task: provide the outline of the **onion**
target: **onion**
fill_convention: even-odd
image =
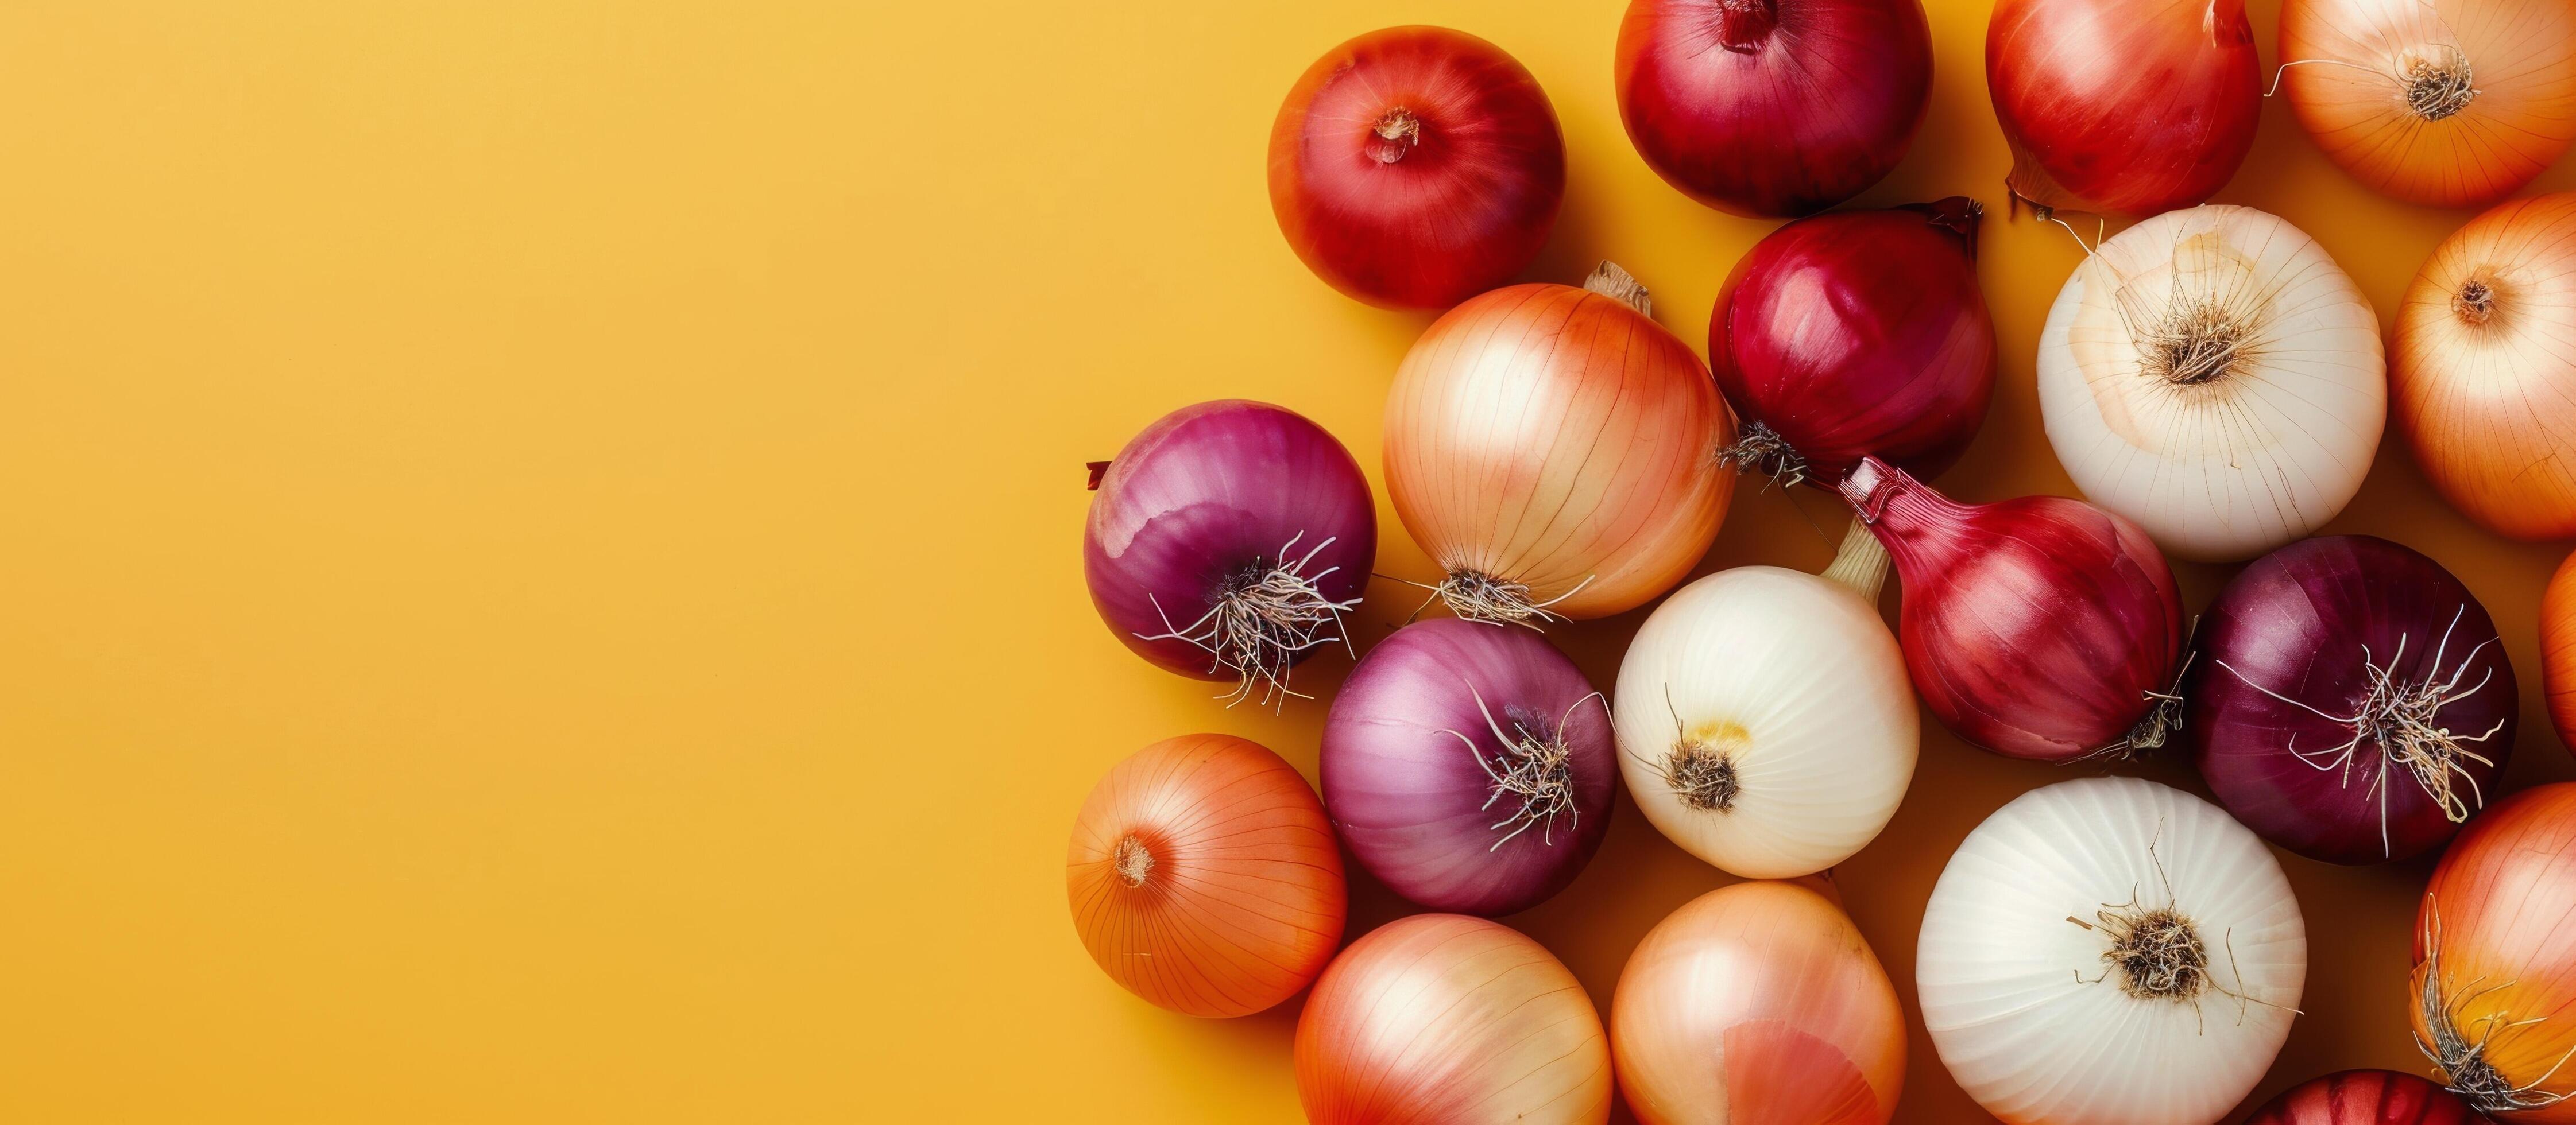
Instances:
[[[2259,62],[2242,0],[2173,3],[2166,0],[2000,0],[1990,16],[1985,53],[1989,94],[2015,159],[2008,183],[2016,197],[2046,209],[2064,207],[2129,214],[2149,214],[2202,203],[2227,182],[2251,149],[2260,106]]]
[[[1438,914],[1402,917],[1357,940],[1323,973],[1298,1022],[1294,1052],[1300,1102],[1315,1125],[1364,1125],[1421,1121],[1460,1122],[1596,1123],[1608,1120],[1613,1086],[1609,1053],[1596,1010],[1576,978],[1540,944],[1502,925],[1473,918]]]
[[[2213,805],[2163,785],[2133,778],[2091,778],[2048,785],[2015,798],[1967,836],[1935,884],[1921,928],[1916,969],[1922,1017],[1941,1059],[1964,1091],[2008,1125],[2081,1121],[2091,1125],[2208,1125],[2234,1107],[2264,1075],[2286,1037],[2304,986],[2308,949],[2300,909],[2277,862],[2257,838]]]
[[[1883,829],[1905,794],[1917,760],[1918,722],[1901,651],[1876,609],[1888,555],[1866,530],[1854,524],[1834,564],[1821,576],[1768,566],[1735,567],[1694,581],[1664,601],[1637,632],[1620,666],[1615,723],[1626,785],[1651,823],[1683,849],[1729,872],[1763,879],[1823,871],[1860,850]]]
[[[2484,1120],[2458,1098],[2425,1079],[2386,1070],[2347,1070],[2314,1079],[2284,1092],[2249,1117],[2244,1125],[2477,1125]]]
[[[2400,545],[2369,536],[2333,536],[2297,542],[2253,562],[2226,587],[2198,622],[2184,708],[2201,770],[2218,799],[2245,824],[2274,843],[2314,859],[2349,864],[2408,858],[2442,844],[2483,803],[2512,747],[2517,704],[2516,681],[2491,618],[2465,586],[2433,560]]]
[[[1340,614],[1358,606],[1376,553],[1376,514],[1367,483],[1347,450],[1320,426],[1289,410],[1263,403],[1233,400],[1198,404],[1166,415],[1132,439],[1103,473],[1095,464],[1095,489],[1084,538],[1085,579],[1101,617],[1128,647],[1160,667],[1189,676],[1236,682],[1229,699],[1283,700],[1291,666],[1322,646],[1347,642]]]
[[[1618,36],[1616,83],[1620,112],[1629,136],[1647,163],[1675,187],[1714,207],[1741,215],[1782,217],[1808,214],[1846,200],[1882,179],[1904,156],[1925,114],[1934,64],[1928,24],[1920,0],[1631,0]]]
[[[2498,802],[2468,824],[2437,864],[2422,900],[2410,987],[2418,1001],[2410,1013],[2418,1045],[2439,1068],[2448,1087],[2485,1113],[2511,1113],[2515,1122],[2576,1122],[2576,1029],[2576,929],[2568,925],[2569,904],[2576,903],[2576,782],[2531,788]]]
[[[1560,206],[1565,182],[1564,149],[1556,116],[1534,77],[1518,61],[1484,39],[1446,28],[1413,25],[1374,31],[1339,45],[1309,67],[1283,101],[1269,146],[1269,188],[1275,215],[1292,249],[1320,278],[1351,297],[1381,306],[1440,308],[1499,284],[1527,266],[1546,243]]]
[[[2477,217],[2439,245],[2410,285],[2394,320],[2390,378],[2396,417],[2427,477],[2452,505],[2493,531],[2524,540],[2576,537],[2576,413],[2565,406],[2576,397],[2576,193],[2561,193],[2505,203]]]
[[[1152,745],[1119,763],[1093,789],[1076,820],[1067,860],[1067,888],[1077,932],[1096,963],[1120,985],[1160,1007],[1196,1016],[1231,1017],[1271,1008],[1307,985],[1333,956],[1347,916],[1343,867],[1322,807],[1297,771],[1270,751],[1248,740],[1221,734],[1179,736]]]
[[[1732,269],[1712,314],[1708,355],[1719,386],[1748,424],[1730,459],[1792,483],[1810,476],[1837,484],[1864,455],[1873,455],[1919,475],[1935,475],[1956,459],[1984,421],[1994,384],[1995,335],[1973,266],[1980,206],[1963,196],[1901,208],[1834,212],[1785,225],[1762,240]]]
[[[1979,505],[1961,505],[1872,457],[1841,484],[1841,493],[1890,553],[1904,589],[1899,633],[1910,677],[1926,707],[1949,729],[1976,745],[2014,757],[2059,761],[2160,746],[2174,721],[2170,684],[2184,640],[2182,608],[2171,570],[2144,533],[2124,518],[2080,501],[2041,495]]]
[[[1521,285],[1482,294],[1437,319],[1405,357],[1389,396],[1384,438],[1387,485],[1402,523],[1447,576],[1434,590],[1460,616],[1507,622],[1600,617],[1636,607],[1678,583],[1709,548],[1730,502],[1734,474],[1722,472],[1718,453],[1734,440],[1734,423],[1703,365],[1682,341],[1651,321],[1646,291],[1618,267],[1605,263],[1582,289],[1556,285]]]
[[[2518,190],[2558,158],[2576,138],[2576,13],[2562,0],[2284,0],[2280,15],[2279,58],[2288,63],[2279,80],[2299,120],[2328,156],[2371,189],[2413,203],[2451,207],[2488,205]]]
[[[2540,606],[2539,623],[2544,692],[2550,717],[2563,743],[2576,747],[2576,555],[2571,555],[2554,573],[2547,586]]]
[[[1618,771],[1607,706],[1573,663],[1536,633],[1439,617],[1407,626],[1373,648],[1348,678],[1331,707],[1320,754],[1321,784],[1335,828],[1360,863],[1400,895],[1433,909],[1495,916],[1521,911],[1557,893],[1585,867],[1606,831]]]
[[[1893,985],[1860,932],[1832,898],[1803,883],[1747,882],[1710,891],[1679,908],[1649,931],[1628,958],[1612,1003],[1611,1040],[1620,1085],[1630,1109],[1647,1125],[1687,1122],[1876,1125],[1889,1121],[1902,1085],[1905,1054],[1904,1018]]]
[[[2211,206],[2157,215],[2108,240],[2069,276],[2042,331],[2037,360],[2038,388],[2047,434],[2065,468],[2088,499],[2137,522],[2170,554],[2203,562],[2241,560],[2308,534],[2338,514],[2360,487],[2380,441],[2386,413],[2386,384],[2377,319],[2367,299],[2313,239],[2276,217],[2249,207]]]

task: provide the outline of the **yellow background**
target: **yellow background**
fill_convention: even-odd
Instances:
[[[1151,1010],[1094,971],[1068,925],[1060,865],[1072,813],[1105,767],[1150,740],[1203,728],[1244,733],[1311,770],[1323,706],[1231,710],[1128,655],[1092,615],[1078,570],[1084,467],[1169,408],[1226,395],[1283,402],[1327,424],[1376,472],[1382,390],[1425,316],[1364,309],[1313,280],[1279,239],[1264,192],[1264,143],[1279,97],[1313,56],[1374,26],[1432,21],[1474,30],[1521,58],[1555,99],[1572,161],[1564,218],[1531,277],[1570,281],[1612,256],[1652,286],[1663,320],[1697,348],[1728,265],[1770,226],[1706,211],[1654,179],[1623,138],[1609,86],[1617,0],[991,3],[568,0],[20,1],[0,10],[0,1119],[34,1122],[1293,1120],[1289,1011],[1215,1024]],[[1864,203],[1972,193],[1991,205],[1981,267],[2003,346],[2001,392],[1980,443],[1944,484],[1976,500],[2069,488],[2039,432],[2030,372],[2041,316],[2079,252],[2064,231],[2001,213],[2004,152],[1983,92],[1981,0],[1933,0],[1939,86],[1911,158]],[[2305,1015],[2263,1092],[2341,1066],[2421,1067],[2401,1027],[2412,898],[2429,865],[2351,871],[2285,859],[2317,938]],[[1968,828],[2019,790],[2078,773],[1970,752],[1930,726],[1918,783],[1888,833],[1839,871],[1852,912],[1907,994],[1915,925],[1938,866]],[[2337,530],[2390,534],[2460,571],[2498,617],[2524,686],[2517,783],[2576,773],[2540,714],[2533,609],[2559,547],[2503,544],[2441,507],[2393,441]],[[2220,199],[2277,210],[2319,237],[2385,315],[2432,243],[2467,216],[2376,200],[2331,168],[2273,103],[2256,154]],[[1722,880],[1622,808],[1599,859],[1567,894],[1519,918],[1606,1002],[1626,950],[1664,912]],[[1839,518],[1821,495],[1744,491],[1708,565],[1821,565]],[[1976,1121],[1916,1030],[1904,1121]],[[1603,685],[1639,614],[1555,633]],[[1357,626],[1373,642],[1414,603],[1380,581]],[[1429,573],[1387,511],[1383,572]],[[1402,909],[1362,880],[1353,933]],[[2194,609],[2226,571],[2183,568]],[[1348,662],[1325,656],[1300,681],[1329,687]],[[2274,4],[2254,5],[2268,61]]]

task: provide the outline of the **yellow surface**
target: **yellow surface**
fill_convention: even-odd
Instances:
[[[1168,408],[1223,395],[1287,403],[1333,428],[1376,474],[1382,389],[1425,317],[1364,309],[1317,284],[1279,240],[1266,203],[1263,148],[1277,98],[1315,54],[1386,23],[1445,22],[1496,40],[1538,74],[1563,118],[1573,167],[1565,216],[1533,277],[1571,280],[1604,255],[1633,268],[1695,348],[1725,269],[1769,225],[1711,213],[1654,180],[1619,132],[1609,82],[1619,2],[941,3],[509,0],[28,1],[0,17],[0,825],[0,1120],[34,1122],[1293,1120],[1289,1012],[1209,1024],[1150,1010],[1097,973],[1069,931],[1060,873],[1068,821],[1093,779],[1136,746],[1190,729],[1238,731],[1311,768],[1323,706],[1230,710],[1127,655],[1093,616],[1078,573],[1083,467]],[[2425,864],[2351,871],[2287,861],[2319,941],[2305,1015],[2265,1091],[2341,1065],[2416,1066],[2402,1027],[2405,938]],[[2012,793],[2072,773],[1966,751],[1930,727],[1918,786],[1885,836],[1840,871],[1853,913],[1908,995],[1915,920],[1948,849]],[[2393,441],[2340,529],[2394,535],[2459,569],[2502,623],[2525,700],[2517,782],[2572,773],[2540,713],[2533,611],[2558,547],[2503,545],[2441,508]],[[1980,443],[1945,483],[1970,499],[2067,487],[2040,435],[2029,366],[2042,314],[2078,252],[2062,232],[1995,209],[1982,260],[2004,352],[2000,399]],[[2427,249],[2466,216],[2375,200],[2331,168],[2273,104],[2256,155],[2221,199],[2277,209],[2321,238],[2385,315]],[[1663,912],[1722,880],[1623,809],[1598,860],[1569,893],[1512,922],[1557,949],[1603,1002],[1627,949]],[[2005,157],[1982,90],[1979,0],[1935,0],[1939,87],[1913,156],[1866,201],[1999,192]],[[1838,519],[1821,496],[1746,492],[1708,564],[1821,565]],[[1976,1120],[1917,1034],[1904,1121]],[[1557,634],[1603,685],[1637,614]],[[1380,582],[1359,619],[1367,642],[1412,608],[1404,589]],[[1428,573],[1389,515],[1381,571]],[[1400,909],[1363,884],[1356,926]],[[2195,608],[2225,572],[2185,569]],[[1300,682],[1334,684],[1338,655]]]

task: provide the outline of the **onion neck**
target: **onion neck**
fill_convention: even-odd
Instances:
[[[2483,326],[2495,317],[2499,297],[2498,286],[2482,272],[2471,276],[2454,294],[2451,304],[2452,310],[2461,323],[2472,327]]]
[[[1644,316],[1651,318],[1653,314],[1651,298],[1645,286],[1615,262],[1601,261],[1582,287],[1588,291],[1620,301]]]
[[[1371,128],[1371,138],[1363,148],[1377,163],[1389,165],[1399,162],[1422,142],[1422,121],[1406,107],[1398,106],[1387,111]]]
[[[1721,0],[1718,17],[1717,38],[1726,50],[1738,53],[1750,53],[1758,49],[1777,24],[1776,0]]]
[[[1113,869],[1124,886],[1131,888],[1143,888],[1158,863],[1153,851],[1140,835],[1131,832],[1119,839],[1114,848],[1112,858]]]
[[[1864,602],[1876,606],[1889,566],[1889,554],[1865,523],[1856,518],[1851,523],[1835,557],[1819,577],[1844,586],[1859,595]]]
[[[1865,458],[1837,488],[1856,514],[1856,523],[1866,527],[1891,554],[1902,558],[1927,545],[1947,539],[1970,512],[1969,506],[1958,504],[1903,472],[1873,457]]]

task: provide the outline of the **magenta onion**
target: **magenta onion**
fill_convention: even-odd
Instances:
[[[1347,642],[1340,614],[1358,605],[1375,556],[1377,516],[1360,466],[1340,443],[1315,423],[1283,407],[1238,399],[1198,404],[1171,413],[1137,434],[1097,478],[1084,539],[1085,575],[1095,606],[1115,634],[1140,656],[1169,670],[1202,679],[1235,681],[1233,701],[1256,694],[1271,702],[1286,694],[1290,667],[1321,646]]]
[[[1582,870],[1602,840],[1619,775],[1606,703],[1574,664],[1533,630],[1438,617],[1404,627],[1366,654],[1335,698],[1323,736],[1319,769],[1325,806],[1342,840],[1362,865],[1397,893],[1430,909],[1492,916],[1524,910],[1561,890]]]
[[[1895,209],[1839,211],[1793,222],[1769,234],[1736,264],[1718,298],[1710,327],[1709,355],[1719,387],[1747,425],[1728,455],[1732,461],[1784,481],[1813,478],[1838,484],[1864,456],[1875,456],[1920,477],[1937,474],[1959,456],[1985,419],[1994,385],[1995,338],[1973,265],[1980,207],[1964,196]]]
[[[1899,635],[1910,677],[1927,708],[1961,738],[2008,756],[2055,761],[2161,745],[2172,721],[2171,679],[2184,641],[2182,606],[2170,568],[2145,533],[2126,519],[2077,500],[2041,495],[1972,506],[1955,502],[1875,458],[1867,458],[1839,487],[1846,500],[1889,551],[1903,588]]]
[[[2384,1070],[2355,1069],[2322,1076],[2289,1089],[2246,1118],[2245,1125],[2476,1125],[2486,1120],[2461,1099],[2437,1084],[2416,1076]]]
[[[2223,590],[2197,624],[2183,707],[2200,768],[2217,798],[2236,817],[2271,842],[2317,860],[2349,864],[2408,858],[2442,844],[2481,806],[2512,747],[2517,708],[2517,683],[2492,619],[2464,585],[2436,562],[2404,546],[2370,536],[2331,536],[2294,542],[2254,561]]]

